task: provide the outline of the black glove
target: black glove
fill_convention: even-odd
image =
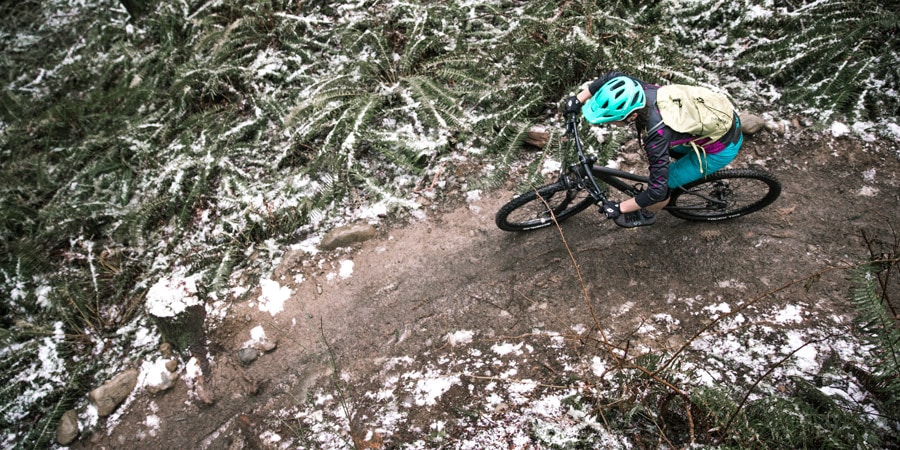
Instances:
[[[581,111],[582,102],[575,96],[570,96],[564,100],[563,106],[566,114],[573,113],[577,113]]]
[[[620,208],[618,203],[605,202],[602,208],[603,213],[605,214],[608,219],[614,219],[620,216],[621,214]]]

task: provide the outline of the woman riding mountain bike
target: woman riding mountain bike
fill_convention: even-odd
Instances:
[[[715,107],[712,101],[703,102],[703,98],[691,99],[681,91],[669,89],[660,97],[661,86],[650,84],[620,72],[613,71],[595,80],[575,96],[568,97],[564,102],[566,113],[581,113],[588,122],[595,125],[609,123],[619,126],[635,125],[641,145],[647,154],[649,166],[649,182],[647,188],[636,196],[620,203],[605,206],[604,211],[617,225],[628,228],[655,224],[657,212],[669,203],[671,189],[679,187],[708,175],[728,165],[737,155],[743,140],[740,122],[730,103],[722,95]],[[685,122],[708,121],[718,121],[719,132],[705,132],[710,128],[691,123],[686,128]]]

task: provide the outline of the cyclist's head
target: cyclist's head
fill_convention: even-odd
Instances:
[[[598,124],[623,120],[632,112],[645,106],[646,102],[644,91],[640,83],[629,77],[623,76],[618,76],[604,83],[601,87],[582,107],[582,114],[589,123]]]

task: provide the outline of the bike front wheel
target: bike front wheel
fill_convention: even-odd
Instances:
[[[593,199],[585,189],[568,188],[561,182],[555,182],[524,193],[514,198],[500,209],[496,214],[495,221],[499,228],[506,231],[526,231],[548,227],[555,222],[560,222],[582,211],[593,204]]]
[[[750,169],[725,169],[714,173],[700,180],[695,181],[672,191],[671,198],[666,210],[677,218],[694,221],[716,221],[734,218],[755,212],[774,202],[781,193],[781,184],[776,178],[767,172]]]

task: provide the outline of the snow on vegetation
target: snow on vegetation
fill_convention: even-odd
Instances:
[[[14,423],[23,419],[29,415],[31,405],[41,402],[55,391],[65,386],[68,370],[65,357],[60,354],[60,346],[64,338],[63,323],[55,322],[51,335],[22,343],[18,343],[0,348],[0,358],[9,359],[16,355],[28,355],[28,358],[23,358],[23,363],[12,376],[4,381],[7,386],[26,385],[26,390],[20,393],[14,402],[4,404],[0,410],[5,422]],[[7,435],[8,440],[15,442],[15,436]]]
[[[299,248],[315,256],[325,229],[352,220],[376,221],[397,210],[421,217],[422,197],[413,189],[423,177],[434,176],[433,190],[445,188],[447,181],[436,176],[441,165],[483,156],[484,147],[457,138],[449,129],[471,127],[494,114],[473,108],[462,109],[456,125],[447,124],[447,116],[437,114],[438,128],[426,126],[418,91],[396,80],[378,80],[382,95],[403,105],[379,118],[378,144],[408,151],[429,165],[411,171],[385,157],[364,158],[359,150],[363,134],[358,131],[369,110],[354,109],[351,131],[344,136],[326,135],[340,144],[307,156],[306,134],[319,118],[335,114],[327,105],[311,118],[298,113],[349,66],[355,71],[342,82],[351,87],[362,77],[358,63],[384,57],[370,46],[350,56],[313,50],[334,47],[324,30],[347,26],[365,30],[373,12],[362,2],[337,2],[335,16],[313,11],[307,15],[272,13],[282,38],[309,27],[321,42],[284,42],[283,48],[230,49],[229,40],[245,38],[251,19],[220,23],[208,13],[229,2],[213,1],[194,9],[185,0],[158,5],[159,20],[150,25],[130,20],[118,2],[107,0],[50,0],[32,6],[41,17],[33,30],[2,30],[0,37],[10,52],[25,53],[46,46],[75,26],[78,36],[52,55],[7,77],[4,94],[25,104],[53,97],[91,97],[101,88],[92,85],[79,92],[58,91],[73,79],[94,76],[112,85],[119,81],[102,74],[121,72],[130,93],[155,85],[153,69],[167,65],[165,52],[179,50],[142,41],[167,20],[184,22],[182,31],[197,34],[179,45],[194,52],[165,85],[175,84],[171,99],[145,99],[122,130],[100,130],[84,142],[50,150],[54,156],[86,149],[105,161],[136,158],[123,176],[112,176],[95,167],[67,178],[52,204],[72,203],[99,209],[91,220],[116,224],[107,234],[129,234],[134,242],[127,255],[150,268],[136,279],[134,293],[145,294],[137,319],[126,321],[110,339],[97,339],[97,330],[83,329],[102,375],[128,363],[141,367],[141,387],[164,386],[165,360],[144,357],[158,346],[160,337],[142,315],[171,318],[193,306],[204,305],[215,319],[227,315],[227,301],[253,291],[255,306],[274,317],[283,311],[293,291],[271,275],[284,251]],[[379,412],[377,428],[384,435],[400,429],[414,408],[440,406],[441,399],[458,389],[488,402],[494,415],[473,420],[469,434],[456,438],[460,448],[487,448],[496,444],[566,446],[586,433],[611,448],[629,448],[627,439],[608,429],[569,397],[602,395],[596,386],[567,391],[544,388],[537,380],[516,378],[522,360],[535,352],[534,345],[520,341],[477,346],[475,330],[455,330],[445,335],[450,347],[464,356],[433,355],[431,362],[397,358],[383,368],[388,385],[367,394]],[[53,321],[46,332],[0,348],[0,357],[15,361],[8,384],[25,388],[0,408],[5,423],[14,423],[36,413],[31,409],[57,390],[65,388],[73,365],[84,361],[61,355],[68,330],[62,321]],[[740,378],[733,367],[748,368],[752,377],[777,354],[806,345],[780,376],[809,375],[824,356],[825,348],[796,333],[784,335],[760,326],[758,338],[735,334],[733,339],[700,339],[691,348],[732,357],[695,370],[700,384]],[[43,277],[28,276],[17,270],[0,273],[13,313],[32,319],[49,313],[53,298],[64,297]],[[331,393],[321,391],[315,403],[284,414],[308,423],[322,448],[345,448],[348,418]],[[100,292],[101,254],[108,263],[117,250],[76,235],[65,255],[72,262],[84,262],[94,294]],[[826,131],[833,136],[875,139],[877,128],[900,141],[900,126],[892,122],[844,124],[834,120]],[[346,155],[337,173],[303,170],[299,161],[333,151]],[[607,373],[608,362],[597,358],[574,361],[560,352],[560,360],[574,375]],[[425,448],[448,437],[449,423],[436,421],[414,431],[431,437],[410,444],[410,448]],[[522,24],[516,21],[485,28],[484,38],[493,47]],[[773,110],[781,93],[770,86],[740,83],[749,96],[771,99]],[[769,318],[777,324],[805,324],[800,306],[791,306]],[[451,37],[460,27],[447,20],[443,29],[433,31],[448,52],[464,41]],[[449,1],[448,6],[466,9],[472,21],[482,16],[478,9],[495,1]],[[344,258],[327,279],[346,279],[353,276],[354,261]],[[746,19],[761,20],[773,15],[772,1],[749,9]],[[671,316],[656,318],[644,331],[649,335],[675,326]],[[359,187],[353,199],[330,196],[349,178]],[[190,358],[180,377],[188,383],[200,376],[199,361]],[[232,283],[237,268],[254,273],[252,287]],[[261,440],[280,447],[291,438],[267,430]],[[124,224],[150,217],[138,230],[164,224],[142,237]],[[0,142],[6,155],[12,124],[0,121]],[[150,414],[145,421],[150,434],[155,433],[164,414]],[[730,313],[730,304],[720,303],[703,312],[713,315]],[[840,341],[840,356],[853,359],[854,343]],[[740,44],[719,51],[727,68]],[[8,430],[3,444],[13,447],[23,432]],[[561,163],[548,158],[540,169],[547,174],[558,170]],[[427,11],[424,6],[410,27],[422,30]],[[469,381],[492,366],[495,380]],[[420,7],[406,2],[387,2],[383,9]],[[267,340],[260,326],[251,332],[251,342]],[[809,336],[847,335],[813,328]],[[561,334],[550,334],[547,345],[562,346]],[[860,401],[860,391],[830,390]],[[477,203],[483,191],[468,190],[467,200]],[[192,108],[211,111],[187,121]],[[181,127],[184,122],[203,123],[203,129]],[[131,153],[99,154],[110,147]],[[133,166],[155,166],[153,171],[137,172]],[[153,215],[167,209],[178,210],[169,217]],[[245,4],[242,14],[253,15],[255,6]],[[724,84],[736,87],[738,80],[722,77]],[[53,167],[46,178],[68,171]],[[725,48],[725,34],[713,36]],[[51,114],[34,122],[55,122]],[[878,195],[871,188],[858,195]],[[721,287],[740,285],[736,279]],[[155,36],[161,43],[172,36]],[[37,309],[25,306],[32,298]],[[404,55],[390,54],[391,62]]]
[[[392,358],[381,362],[381,371],[373,382],[353,381],[357,389],[368,386],[353,406],[368,411],[366,425],[370,433],[393,443],[396,435],[416,437],[402,442],[405,448],[424,449],[441,447],[478,449],[485,448],[591,448],[629,449],[638,446],[631,434],[615,430],[612,411],[605,418],[598,415],[592,399],[619,398],[622,380],[628,370],[618,369],[610,356],[574,351],[550,343],[559,333],[546,331],[536,332],[531,341],[496,339],[479,341],[472,330],[450,331],[444,339],[452,345],[417,356]],[[751,401],[773,394],[794,377],[806,378],[817,377],[822,380],[821,392],[840,397],[869,415],[870,420],[881,422],[864,390],[853,380],[831,375],[822,370],[831,358],[863,365],[868,349],[852,339],[842,318],[829,321],[805,319],[806,307],[795,303],[754,314],[740,313],[730,315],[704,335],[691,342],[686,355],[677,360],[680,387],[727,389],[741,394],[763,378],[750,397]],[[280,411],[276,425],[282,421],[300,420],[310,431],[301,438],[316,443],[323,449],[350,449],[347,422],[340,399],[326,387],[315,393],[316,402]],[[540,361],[548,367],[563,367],[558,378],[573,380],[565,387],[530,378],[532,361]],[[674,335],[673,331],[647,328],[645,338]],[[711,308],[722,313],[736,312],[737,306],[722,302]],[[451,423],[446,408],[478,413],[454,417]],[[575,324],[569,332],[598,333],[587,326]],[[670,315],[653,318],[658,323],[674,323]],[[298,438],[283,436],[287,444]],[[681,302],[686,299],[672,298],[670,302]]]

